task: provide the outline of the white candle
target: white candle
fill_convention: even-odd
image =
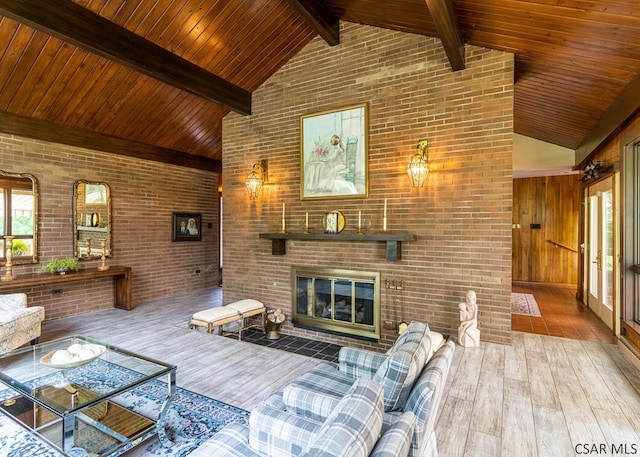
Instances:
[[[309,230],[308,229],[309,225],[308,212],[306,212],[305,215],[305,229]]]
[[[286,230],[285,215],[285,204],[283,201],[282,208],[282,230],[283,234]]]
[[[361,211],[358,211],[358,229],[362,228],[361,227]]]
[[[383,231],[387,232],[387,199],[385,199],[384,202],[383,224]]]

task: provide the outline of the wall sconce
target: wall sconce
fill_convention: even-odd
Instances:
[[[268,180],[268,160],[262,160],[259,162],[252,165],[252,170],[247,177],[245,182],[250,198],[256,198],[258,195],[262,187]]]
[[[429,171],[427,163],[427,152],[428,140],[418,140],[417,151],[410,159],[407,165],[407,171],[410,181],[411,187],[417,188],[422,187]]]

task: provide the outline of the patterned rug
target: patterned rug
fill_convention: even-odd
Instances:
[[[540,317],[541,315],[537,302],[532,294],[512,293],[511,296],[511,314],[518,314],[534,316]]]
[[[179,387],[178,386],[167,415],[167,435],[174,444],[169,447],[163,447],[156,436],[147,435],[141,444],[120,449],[117,456],[127,451],[126,457],[146,457],[150,456],[177,457],[185,456],[229,422],[248,423],[249,412],[241,409]],[[26,429],[0,410],[0,456],[15,457],[31,456],[50,457],[62,455],[45,444]],[[135,372],[99,359],[90,364],[64,371],[66,379],[77,385],[82,385],[98,392],[102,386],[124,383],[129,379],[137,379]],[[113,399],[116,404],[150,418],[156,420],[167,391],[166,382],[155,380]],[[62,380],[62,372],[58,372],[30,383],[35,386],[58,379]],[[0,390],[0,403],[15,395],[10,389]]]

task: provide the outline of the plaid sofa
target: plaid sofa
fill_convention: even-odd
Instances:
[[[41,323],[44,319],[45,315],[44,307],[39,306],[27,307],[27,296],[23,293],[17,293],[13,294],[0,294],[0,354],[12,351],[17,348],[31,341],[37,340],[41,334]]]
[[[256,457],[270,456],[331,457],[404,457],[408,453],[416,421],[415,415],[411,412],[403,413],[393,425],[380,437],[383,421],[383,389],[374,381],[362,378],[354,383],[344,397],[337,403],[335,408],[323,422],[305,418],[263,404],[251,412],[249,425],[231,424],[216,434],[190,454],[190,457],[219,456]]]
[[[429,331],[426,324],[412,322],[386,355],[353,348],[342,348],[339,358],[339,364],[321,363],[289,384],[285,388],[266,399],[264,403],[277,410],[286,411],[311,420],[322,421],[332,412],[356,379],[371,378],[378,380],[381,371],[388,375],[386,395],[388,391],[398,396],[391,400],[385,398],[385,407],[383,431],[391,428],[404,412],[411,411],[416,415],[416,424],[409,453],[411,457],[437,456],[437,447],[434,426],[440,401],[455,349],[455,343],[451,341],[438,345],[436,353],[430,357],[430,344],[423,340]],[[406,352],[407,347],[415,349],[418,354],[413,360],[404,356],[394,358],[394,354]],[[410,362],[420,363],[424,359],[422,351],[427,351],[428,362],[420,366],[419,371],[414,375]],[[400,361],[406,364],[404,368],[398,365]],[[395,363],[384,364],[390,359]]]

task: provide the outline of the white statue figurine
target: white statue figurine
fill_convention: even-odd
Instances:
[[[469,290],[466,295],[466,303],[460,303],[458,307],[460,311],[460,317],[461,323],[458,329],[458,341],[461,346],[466,347],[479,347],[480,343],[480,332],[477,326],[477,312],[476,295],[474,291]]]

